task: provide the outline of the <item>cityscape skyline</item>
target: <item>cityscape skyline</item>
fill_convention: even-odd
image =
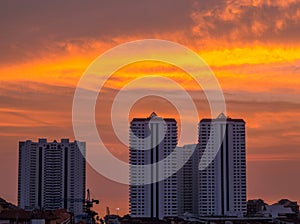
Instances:
[[[130,123],[130,144],[129,148],[130,164],[129,213],[132,218],[153,218],[161,220],[165,217],[184,217],[188,220],[212,216],[254,220],[259,217],[263,220],[273,218],[280,218],[285,213],[290,217],[298,218],[299,208],[297,203],[284,198],[270,206],[260,199],[249,200],[246,207],[246,144],[245,121],[241,119],[231,118],[222,113],[216,118],[202,118],[198,125],[198,144],[191,144],[181,147],[177,147],[177,121],[173,118],[161,118],[154,111],[148,118],[134,118]],[[48,210],[54,210],[63,208],[75,213],[75,217],[82,217],[85,199],[85,160],[86,146],[85,142],[74,141],[70,143],[68,138],[60,141],[47,142],[47,139],[39,139],[37,143],[30,140],[19,142],[19,168],[18,201],[19,207],[29,211],[37,209]],[[158,162],[167,159],[163,166],[158,166]],[[151,163],[151,167],[145,169],[141,167]],[[204,163],[205,168],[201,168],[200,163]]]
[[[300,169],[300,106],[299,102],[300,34],[300,2],[295,0],[279,1],[263,1],[259,0],[231,1],[166,0],[162,2],[134,0],[130,2],[96,1],[83,2],[76,0],[62,4],[58,1],[41,2],[36,0],[21,1],[3,0],[0,4],[0,72],[1,76],[0,87],[0,181],[0,196],[17,205],[18,159],[18,142],[30,139],[46,138],[52,140],[64,138],[75,139],[72,120],[72,106],[75,90],[84,72],[93,60],[111,48],[128,42],[144,39],[162,39],[176,42],[192,50],[204,60],[215,75],[223,91],[228,117],[241,117],[247,121],[247,174],[247,195],[248,199],[263,198],[268,204],[283,198],[300,201],[300,181],[297,177]],[[112,121],[124,121],[128,123],[135,117],[143,117],[155,110],[161,117],[174,117],[178,123],[178,133],[180,138],[183,122],[192,134],[179,141],[179,146],[197,142],[197,125],[194,120],[200,121],[204,117],[211,118],[210,107],[202,88],[184,71],[175,66],[157,62],[141,61],[121,68],[106,82],[99,95],[95,109],[95,119],[99,135],[111,153],[120,160],[128,163],[128,147],[119,140],[112,127]],[[109,180],[87,164],[87,185],[91,190],[91,196],[102,201],[95,208],[103,215],[107,206],[121,214],[128,214],[128,186]],[[198,113],[197,117],[182,116],[171,100],[167,100],[160,97],[165,95],[175,98],[180,91],[163,79],[156,79],[160,76],[171,79],[182,87],[192,98]],[[115,110],[114,119],[110,118],[114,99],[123,88],[137,98],[143,90],[157,92],[160,96],[149,95],[138,100],[127,113],[123,109]],[[184,60],[184,55],[169,51],[171,56],[192,68],[199,66]],[[128,126],[121,129],[120,136],[128,140]],[[139,77],[148,77],[135,85],[127,85]],[[187,102],[178,97],[181,108],[187,108]],[[121,58],[117,56],[112,61],[117,61]]]
[[[190,149],[188,148],[193,149],[194,144],[196,147],[196,144],[190,143],[192,144],[185,145],[182,147],[181,148]],[[201,119],[199,123],[199,128],[201,123],[201,122],[205,121],[209,121],[212,119],[207,119],[208,118],[204,119]],[[153,112],[151,116],[158,116]],[[127,214],[126,210],[124,213],[119,213],[124,215]],[[120,209],[121,208],[115,208],[118,209],[118,214],[120,210]],[[221,113],[220,117],[225,115]],[[101,206],[104,211],[104,205]],[[137,118],[137,120],[141,120],[141,118]],[[56,141],[57,140],[53,140],[54,144]],[[200,133],[199,131],[199,137],[197,138],[200,138]],[[39,139],[39,141],[44,139],[40,138],[42,139]],[[193,157],[189,158],[193,160]],[[231,118],[227,118],[230,120],[231,120]],[[177,148],[178,146],[180,149],[180,145],[179,147],[177,144]],[[186,153],[189,155],[190,155],[190,153]],[[263,198],[261,197],[256,197],[259,198]],[[280,198],[284,198],[286,197],[282,197]],[[191,209],[195,211],[193,208]],[[101,211],[100,209],[100,213],[101,215]],[[175,118],[174,121],[176,122]],[[256,198],[255,196],[253,199]],[[135,120],[135,119],[136,118],[132,119]],[[64,140],[63,138],[62,142]],[[178,171],[181,172],[181,171],[182,170]],[[190,203],[193,204],[193,203],[194,202]],[[103,210],[102,213],[104,213]],[[240,120],[242,120],[241,118]],[[161,216],[160,218],[162,218]],[[45,140],[46,142],[46,139]],[[177,184],[177,181],[176,182]]]
[[[168,146],[171,151],[166,153],[163,148],[160,148],[160,153],[159,154],[163,153],[162,155],[166,156],[165,153],[169,154],[172,150],[175,147],[186,150],[187,154],[186,156],[183,150],[174,156],[174,161],[180,160],[187,156],[191,156],[185,165],[180,169],[176,173],[173,182],[162,184],[165,182],[156,182],[158,183],[162,183],[159,190],[164,192],[166,186],[171,185],[178,186],[181,184],[188,184],[187,188],[192,191],[192,194],[194,194],[194,183],[193,178],[200,182],[197,182],[200,184],[196,191],[199,196],[198,200],[201,201],[209,195],[214,195],[214,198],[218,197],[218,191],[212,191],[212,193],[204,192],[202,187],[207,184],[208,186],[210,184],[211,178],[209,178],[209,181],[204,181],[203,177],[201,177],[205,171],[205,178],[210,175],[210,167],[214,166],[219,167],[219,165],[216,166],[216,161],[220,160],[219,156],[223,154],[218,153],[215,158],[209,166],[204,170],[199,172],[198,164],[201,159],[201,155],[203,156],[204,152],[203,150],[208,146],[207,150],[210,151],[211,146],[207,145],[208,138],[211,130],[213,130],[213,142],[209,144],[211,144],[223,134],[219,133],[225,132],[220,151],[226,151],[225,157],[227,158],[230,154],[230,159],[232,163],[232,169],[238,164],[239,169],[243,169],[237,172],[235,171],[230,171],[231,175],[230,179],[231,183],[224,184],[228,186],[231,185],[233,191],[233,187],[235,191],[230,193],[231,196],[226,196],[228,201],[228,197],[232,197],[233,197],[233,194],[238,196],[243,198],[241,202],[239,198],[237,203],[243,203],[235,206],[231,208],[237,209],[237,211],[242,211],[242,213],[226,213],[222,210],[223,212],[219,214],[218,211],[220,211],[217,205],[213,202],[212,206],[217,206],[216,208],[210,208],[205,205],[205,209],[208,211],[216,211],[219,216],[223,214],[225,216],[237,215],[238,217],[242,217],[241,214],[245,215],[246,213],[246,197],[246,173],[245,166],[246,162],[245,158],[245,123],[243,119],[234,119],[227,117],[222,113],[215,119],[211,118],[205,118],[201,119],[198,125],[198,144],[191,144],[185,145],[181,147],[177,145],[177,137],[175,141],[174,139],[174,144],[170,142],[169,143],[165,142],[164,138],[172,140],[177,134],[177,121],[173,118],[160,118],[155,112],[151,112],[153,113],[147,118],[133,118],[130,124],[130,148],[129,146],[130,163],[132,164],[133,161],[137,162],[136,165],[142,165],[138,163],[142,160],[141,159],[146,161],[146,163],[151,162],[147,160],[150,159],[150,155],[146,156],[145,152],[148,152],[139,147],[149,147],[153,144],[157,144],[157,148],[163,146],[163,147]],[[55,157],[55,153],[58,155],[55,151],[59,150],[63,146],[66,147],[70,146],[74,151],[74,147],[70,145],[80,143],[81,147],[77,147],[77,154],[81,154],[80,150],[85,150],[85,143],[76,141],[73,143],[69,143],[69,139],[62,139],[61,143],[59,143],[55,140],[52,142],[47,142],[47,139],[40,138],[37,143],[32,142],[30,139],[25,142],[19,142],[19,172],[22,172],[26,170],[20,162],[23,161],[21,156],[26,156],[26,160],[32,161],[32,159],[42,158],[37,156],[43,151],[43,161],[45,161],[47,154],[51,155]],[[161,215],[155,215],[154,209],[151,213],[152,215],[151,217],[149,212],[149,214],[145,216],[139,216],[146,211],[139,210],[136,216],[129,211],[132,217],[150,217],[162,219],[164,217],[178,216],[179,214],[180,208],[183,209],[187,207],[182,204],[180,204],[180,200],[186,200],[187,198],[181,197],[177,194],[179,187],[172,194],[172,188],[169,194],[173,196],[170,199],[165,205],[163,201],[159,203],[158,201],[159,207],[154,207],[153,209],[157,208],[156,210]],[[34,207],[29,208],[28,206],[24,206],[24,200],[29,204],[34,203],[35,208],[39,207],[41,202],[37,201],[33,202],[33,198],[37,199],[42,197],[40,195],[38,198],[36,194],[40,192],[40,190],[36,190],[32,196],[28,197],[29,195],[23,194],[23,198],[26,195],[26,199],[22,199],[19,194],[18,204],[23,208],[28,209],[33,209]],[[199,215],[211,214],[209,213],[200,213],[205,210],[201,210],[201,204],[196,203],[196,208],[195,206],[194,197],[188,197],[187,199],[193,199],[190,201],[186,201],[189,208],[187,210],[195,211],[199,210]],[[55,204],[50,205],[49,203],[49,198],[42,203],[46,203],[44,209],[55,209],[62,208],[69,202],[65,200],[60,201]],[[130,194],[134,193],[135,195],[139,195],[140,185],[143,181],[139,184],[139,176],[143,178],[143,179],[147,179],[148,175],[139,175],[135,176],[137,171],[133,171],[133,175],[131,174],[131,178],[135,179],[138,188],[136,192],[131,189]],[[157,209],[162,206],[165,207],[169,207],[175,200],[176,202],[173,213],[171,209],[170,212],[172,213],[165,213],[163,209]],[[147,199],[141,198],[137,200],[138,204],[142,202],[146,204],[140,205],[134,204],[134,207],[144,208],[148,208],[147,203]],[[165,122],[166,122],[168,128],[175,124],[175,132],[173,133],[165,132],[163,127]],[[38,168],[33,168],[35,169],[25,175],[28,176],[37,175]],[[58,166],[60,166],[65,163],[60,160],[59,161],[55,161],[54,168],[56,171]],[[178,175],[186,173],[189,172],[190,176],[185,176],[185,179],[180,179]],[[161,135],[166,136],[162,139],[159,138],[154,141],[157,143],[153,143],[153,136],[159,136]],[[222,169],[218,171],[214,168],[217,173],[213,174],[214,177],[218,176],[219,171],[226,173],[229,171],[221,171]],[[154,197],[149,200],[154,200],[153,198],[165,198],[160,194]],[[190,150],[194,150],[198,147],[199,151],[196,150],[194,154],[190,155]],[[48,165],[44,164],[49,167],[50,163],[54,159],[49,157]],[[173,169],[166,168],[165,172],[172,172],[169,170],[176,169],[178,168],[171,168]],[[30,177],[27,181],[29,185],[33,185]],[[63,190],[62,188],[61,194],[63,194],[67,191],[69,195],[69,190]],[[236,186],[236,184],[233,178],[237,177],[238,182]],[[32,169],[32,163],[25,165]],[[159,186],[155,183],[148,185],[149,187],[152,185],[157,187]],[[44,169],[43,172],[52,172],[54,171]],[[19,173],[19,178],[23,176],[23,182],[25,177],[25,176]],[[209,154],[205,159],[205,160],[214,155]],[[19,193],[21,189],[21,182],[19,182]],[[150,141],[151,140],[147,141],[149,136],[152,136],[150,145]],[[41,163],[37,160],[33,164],[39,164]],[[223,123],[226,124],[226,128],[221,126]],[[233,198],[232,201],[224,204],[232,204],[233,202]],[[84,165],[84,180],[85,178],[85,171],[86,169]],[[232,153],[237,149],[238,154]],[[230,150],[233,149],[233,152],[229,153],[228,150]],[[84,199],[85,195],[83,190],[82,194]],[[133,205],[129,196],[129,198],[130,204]],[[33,154],[31,155],[29,154],[31,149]],[[133,155],[141,155],[134,158]],[[195,159],[195,155],[199,157],[199,159]],[[62,167],[63,176],[65,172]],[[44,150],[41,151],[37,150],[39,148]],[[39,181],[39,180],[36,178],[34,182]],[[150,130],[154,131],[150,135]],[[221,180],[216,180],[216,184]],[[50,185],[55,186],[55,182]],[[236,196],[234,196],[234,200],[236,202]],[[51,150],[47,153],[45,150]],[[159,160],[163,158],[158,156]],[[194,169],[197,169],[194,175]],[[239,193],[242,189],[242,195]],[[43,181],[40,180],[40,184],[41,182],[43,185]],[[237,185],[240,190],[236,189]],[[206,195],[203,199],[201,196]],[[61,155],[65,155],[66,151]],[[172,159],[168,162],[172,163]],[[235,159],[243,159],[240,161]],[[62,204],[61,208],[58,204]],[[172,181],[172,178],[167,178]],[[45,191],[46,187],[41,192]],[[142,194],[147,194],[150,192],[146,193],[145,192]],[[46,195],[43,195],[44,200]],[[47,207],[47,202],[50,206]],[[119,207],[117,213],[119,214]],[[174,166],[177,167],[178,163]],[[23,150],[29,150],[28,152]],[[152,180],[155,182],[158,180]],[[252,201],[256,201],[253,198]],[[80,214],[79,212],[74,214]],[[160,142],[158,141],[162,141],[165,143]],[[155,159],[156,152],[154,156]],[[85,180],[83,182],[85,185]],[[57,185],[55,189],[59,186]],[[285,200],[284,198],[280,200]],[[185,211],[184,209],[180,211]],[[222,147],[225,147],[223,150]],[[153,205],[153,202],[150,203]],[[62,146],[60,144],[64,144]],[[229,148],[227,148],[229,144]],[[68,154],[72,152],[70,151]],[[64,156],[62,159],[66,157]],[[47,176],[50,178],[48,174]],[[195,179],[195,175],[197,176]],[[31,188],[27,188],[32,190]],[[50,189],[48,186],[48,190]],[[205,204],[208,202],[204,202]],[[167,123],[172,122],[169,124]],[[162,124],[163,126],[159,125]],[[40,152],[37,154],[35,153]],[[143,155],[142,157],[139,156]],[[59,182],[56,183],[60,184]],[[204,182],[206,183],[203,185]],[[156,192],[157,190],[153,191]],[[35,186],[38,187],[38,185]]]

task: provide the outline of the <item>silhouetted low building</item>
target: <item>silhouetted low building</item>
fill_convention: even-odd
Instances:
[[[262,216],[262,213],[267,210],[266,209],[267,204],[261,199],[255,199],[251,200],[248,200],[247,203],[247,216],[249,217],[257,216]]]
[[[273,219],[278,218],[296,218],[299,214],[299,207],[297,203],[298,202],[287,200],[289,199],[282,199],[276,203],[269,205],[266,203],[261,199],[256,199],[252,200],[248,200],[247,205],[247,216],[250,217],[272,217]]]
[[[26,211],[22,209],[18,209],[14,210],[3,210],[0,214],[0,223],[3,224],[30,224],[31,222],[31,212]]]
[[[15,209],[13,210],[5,210],[0,213],[0,223],[3,224],[56,224],[71,224],[72,222],[72,216],[64,210],[48,211],[36,211],[36,210],[32,212],[30,211],[26,211],[22,209]]]
[[[17,206],[13,205],[13,204],[8,202],[2,198],[0,198],[0,212],[4,211],[2,210],[13,209],[17,209]]]
[[[299,206],[296,201],[291,201],[288,199],[282,199],[278,201],[278,204],[283,205],[285,207],[291,208],[291,209],[295,214],[299,214]]]
[[[59,209],[51,211],[38,210],[28,211],[21,209],[10,203],[5,201],[4,199],[0,198],[0,224],[72,224],[73,222],[73,215],[69,213],[68,213],[66,209]]]
[[[273,223],[278,224],[300,224],[300,219],[297,217],[287,218],[289,217],[280,217],[275,219],[274,219]]]

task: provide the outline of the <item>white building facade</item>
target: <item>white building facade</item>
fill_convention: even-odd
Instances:
[[[186,213],[194,214],[198,214],[198,165],[199,161],[198,144],[189,144],[182,147],[177,147],[177,152],[178,160],[180,165],[184,163],[183,167],[180,168],[177,173],[178,181],[178,212],[179,216],[180,216]]]
[[[133,217],[145,217],[162,219],[163,217],[170,216],[178,216],[177,179],[177,175],[176,173],[172,175],[172,170],[176,170],[176,155],[171,154],[177,145],[177,123],[175,119],[171,118],[159,118],[154,112],[147,118],[135,118],[131,121],[130,128],[130,179],[129,202],[130,215]],[[162,166],[154,165],[147,169],[140,168],[142,165],[155,164],[168,157],[163,167]]]
[[[31,210],[37,208],[51,210],[59,208],[65,208],[76,215],[83,213],[83,202],[85,198],[86,179],[85,142],[74,141],[69,143],[69,139],[62,139],[61,142],[49,142],[45,139],[39,139],[38,143],[30,140],[23,142],[19,142],[19,159],[18,182],[18,204],[20,208]]]
[[[205,163],[209,164],[205,169],[198,172],[199,192],[199,216],[243,216],[246,212],[246,158],[245,123],[243,119],[232,119],[227,117],[223,114],[221,114],[215,119],[202,119],[199,124],[199,139],[198,137],[200,159]],[[216,156],[214,153],[215,148],[218,144],[220,146]],[[205,149],[207,150],[205,159],[204,157]],[[212,139],[209,142],[210,134]],[[212,163],[209,163],[211,157]]]

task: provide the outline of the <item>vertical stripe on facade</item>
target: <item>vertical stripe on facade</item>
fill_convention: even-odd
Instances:
[[[64,149],[64,208],[67,209],[68,205],[68,149],[66,146]]]
[[[156,151],[155,149],[156,153],[156,159],[155,164],[156,162],[155,166],[156,170],[156,184],[155,182],[156,186],[156,218],[159,218],[159,181],[158,183],[159,175],[159,169],[158,165],[159,157],[159,145],[160,143],[158,142],[159,138],[159,132],[158,134],[159,129],[159,127],[158,129],[159,124],[156,124],[156,141],[155,143],[156,147],[155,145]]]
[[[220,168],[221,176],[221,213],[224,214],[224,144],[222,136],[223,138],[223,125],[221,125],[220,128],[221,128],[220,132],[221,132],[220,136],[221,146],[221,158],[220,156],[221,164],[221,170]]]
[[[230,207],[229,204],[230,200],[229,189],[229,146],[228,142],[229,144],[228,128],[228,124],[226,124],[225,136],[226,146],[226,203],[227,201],[226,206],[227,206],[226,211],[229,211]]]
[[[154,205],[153,201],[154,193],[153,174],[153,169],[151,166],[151,192],[150,196],[151,200],[151,218],[155,217],[154,216],[154,212],[153,209]],[[153,145],[154,147],[153,140],[154,142],[153,135],[153,124],[150,124],[151,128],[151,144],[150,153],[151,158],[150,161],[152,165],[153,163],[154,157],[153,153],[154,155],[154,150]]]
[[[38,206],[41,210],[42,208],[42,171],[43,167],[42,164],[43,152],[42,147],[39,147],[38,154],[39,154],[38,167],[38,181],[39,179],[38,184]]]

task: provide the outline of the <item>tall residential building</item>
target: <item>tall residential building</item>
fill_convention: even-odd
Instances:
[[[173,152],[177,144],[177,123],[175,119],[171,118],[160,118],[154,112],[147,118],[135,118],[131,121],[130,128],[130,190],[129,195],[130,211],[131,217],[148,217],[161,219],[166,216],[178,216],[177,199],[177,174],[170,175],[172,168],[176,170],[176,156],[170,156],[163,168],[155,165],[148,169],[143,169],[141,166],[149,164],[154,164],[166,158]],[[160,178],[170,176],[163,180],[158,181]]]
[[[180,165],[184,163],[183,167],[180,168],[177,173],[178,181],[178,215],[182,215],[186,213],[198,214],[198,167],[199,161],[198,144],[189,144],[182,147],[177,147],[177,151],[178,161]]]
[[[61,142],[49,142],[45,139],[39,139],[38,143],[30,140],[23,142],[19,142],[18,198],[18,204],[20,208],[31,210],[37,208],[50,210],[60,208],[65,208],[77,215],[83,213],[83,201],[85,198],[86,172],[85,149],[85,142],[74,141],[69,143],[69,139],[62,139]]]
[[[215,119],[202,119],[199,124],[199,138],[198,138],[200,150],[199,153],[203,163],[205,148],[207,147],[206,158],[208,162],[210,157],[214,158],[205,170],[199,171],[199,215],[203,216],[212,215],[219,215],[226,216],[230,215],[243,216],[246,212],[246,164],[245,131],[245,123],[243,119],[232,119],[227,117],[222,113]],[[215,157],[213,152],[217,144],[220,145],[219,149]],[[209,141],[210,135],[211,131],[211,141]]]

